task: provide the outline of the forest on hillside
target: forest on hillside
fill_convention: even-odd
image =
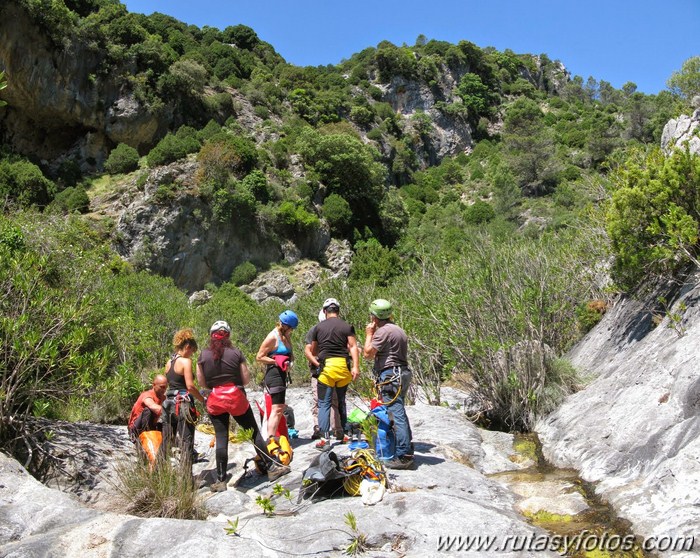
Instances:
[[[59,53],[87,49],[97,61],[87,81],[94,91],[127,90],[168,128],[149,145],[111,144],[102,162],[67,153],[42,161],[5,140],[0,158],[0,192],[4,205],[0,220],[0,351],[0,444],[13,451],[24,446],[31,417],[123,422],[134,397],[166,359],[174,330],[190,325],[203,340],[212,321],[225,318],[234,326],[233,339],[250,360],[283,307],[278,302],[259,306],[237,288],[262,270],[252,261],[238,267],[227,283],[206,286],[214,295],[208,303],[194,307],[170,279],[150,273],[147,263],[127,262],[116,253],[114,220],[94,210],[95,193],[125,181],[144,182],[152,170],[183,159],[197,163],[192,184],[163,181],[155,202],[174,209],[183,194],[205,200],[209,218],[299,241],[321,226],[351,243],[354,253],[349,278],[324,282],[293,305],[302,322],[294,337],[300,355],[304,331],[313,325],[322,300],[331,295],[341,300],[343,316],[362,332],[370,300],[380,297],[393,301],[396,321],[409,333],[412,363],[420,389],[437,405],[441,383],[454,382],[471,388],[492,428],[523,430],[585,382],[562,357],[620,293],[634,293],[645,280],[676,275],[697,261],[700,183],[700,160],[686,149],[665,155],[658,145],[667,120],[692,112],[691,99],[700,93],[700,57],[691,58],[668,79],[669,90],[647,96],[628,83],[618,90],[605,81],[568,75],[563,64],[545,56],[481,48],[466,40],[452,44],[419,36],[413,46],[381,42],[336,65],[304,68],[288,64],[249,27],[198,28],[162,14],[132,14],[117,0],[13,0]],[[445,155],[435,148],[439,129],[468,129],[469,145]],[[413,87],[430,99],[430,110],[399,111],[392,95]],[[0,77],[0,98],[12,88],[12,74]],[[308,376],[302,363],[297,363],[296,376]]]

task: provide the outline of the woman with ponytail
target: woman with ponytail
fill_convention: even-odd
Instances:
[[[252,410],[246,396],[244,388],[250,381],[250,374],[245,357],[240,350],[233,346],[230,339],[231,328],[226,321],[217,321],[210,328],[210,346],[201,352],[197,365],[197,376],[199,383],[203,388],[212,390],[205,403],[215,431],[216,445],[216,462],[217,482],[211,485],[210,489],[214,492],[227,490],[226,480],[228,461],[228,436],[231,415],[241,428],[252,430],[255,449],[262,465],[267,471],[269,480],[274,480],[289,472],[289,468],[274,462],[269,455]]]

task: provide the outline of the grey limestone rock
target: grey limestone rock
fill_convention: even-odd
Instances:
[[[700,359],[697,349],[700,339],[700,277],[695,273],[684,285],[666,285],[642,300],[621,298],[601,321],[568,355],[572,363],[581,371],[595,378],[589,386],[568,398],[560,408],[537,425],[545,456],[556,466],[577,468],[584,480],[596,482],[596,492],[611,503],[621,516],[631,521],[635,532],[643,536],[697,536],[697,527],[700,523]],[[669,301],[668,311],[659,308],[658,299],[663,294]],[[655,327],[653,315],[663,318]]]

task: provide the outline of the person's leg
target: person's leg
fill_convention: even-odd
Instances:
[[[253,441],[256,452],[266,466],[270,463],[271,459],[267,450],[267,443],[263,438],[251,407],[248,407],[247,411],[242,415],[234,416],[234,419],[242,429],[253,430]]]
[[[224,482],[227,474],[228,456],[228,436],[230,416],[227,412],[220,415],[209,415],[215,432],[216,446],[215,454],[216,458],[216,463],[217,481]]]
[[[272,401],[270,415],[267,422],[267,435],[268,437],[276,436],[280,421],[286,406],[285,401],[285,391],[271,395]]]
[[[344,434],[347,421],[346,395],[347,389],[347,385],[340,387],[336,385],[335,391],[337,395],[338,405],[338,412],[340,420],[340,424],[339,428]]]
[[[317,378],[312,376],[311,378],[312,402],[312,409],[313,422],[314,426],[313,428],[312,439],[316,439],[320,437],[320,430],[318,422],[318,411],[319,407],[318,394],[318,382]]]
[[[333,387],[327,385],[321,381],[318,381],[318,393],[319,409],[318,413],[319,429],[323,437],[327,439],[330,437],[330,412],[332,397],[334,391]]]
[[[194,424],[190,419],[190,414],[187,412],[181,412],[178,421],[177,432],[178,446],[180,450],[180,463],[181,469],[184,474],[191,474],[192,469],[194,446]],[[181,411],[185,411],[189,404],[182,402]]]
[[[342,437],[343,430],[339,412],[338,407],[338,396],[337,391],[334,390],[332,397],[331,406],[331,428],[336,434],[337,438],[339,433]]]
[[[382,396],[385,402],[390,403],[386,407],[393,417],[396,442],[396,458],[400,458],[411,454],[411,438],[412,436],[409,423],[404,404],[405,398],[405,393],[410,385],[410,370],[408,375],[402,375],[402,379],[395,379],[390,384],[385,384],[382,388]],[[389,381],[393,377],[394,373],[391,369],[382,373],[380,377],[381,382]]]

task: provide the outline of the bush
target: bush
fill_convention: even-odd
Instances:
[[[465,209],[464,213],[465,223],[477,225],[489,222],[495,218],[496,213],[492,205],[487,202],[478,199],[475,203]]]
[[[237,266],[233,271],[230,280],[230,282],[238,286],[250,283],[254,280],[257,275],[257,269],[253,263],[247,261]]]
[[[294,238],[307,234],[320,225],[318,217],[308,211],[302,206],[290,201],[286,201],[281,203],[276,212],[276,229],[282,234],[289,237]]]
[[[355,254],[350,272],[350,279],[358,281],[372,281],[379,286],[386,286],[392,278],[399,276],[402,272],[401,260],[397,252],[383,246],[375,239],[371,239],[356,243],[355,248]]]
[[[224,132],[214,136],[204,144],[198,155],[198,160],[200,164],[197,174],[197,180],[200,185],[207,182],[213,182],[218,184],[225,183],[230,176],[241,177],[250,172],[257,162],[257,152],[253,142],[245,138]]]
[[[686,148],[677,150],[667,158],[657,149],[645,156],[638,155],[631,158],[616,174],[617,188],[613,194],[607,217],[607,227],[615,257],[613,276],[623,288],[633,288],[650,275],[661,276],[675,273],[690,262],[698,263],[700,212],[700,156],[694,155]]]
[[[57,210],[64,213],[87,213],[89,209],[90,200],[83,186],[79,186],[77,187],[69,187],[57,194],[51,206]]]
[[[185,157],[189,152],[190,147],[187,142],[179,138],[174,134],[169,133],[148,153],[147,158],[148,165],[152,168],[158,166],[165,165]]]
[[[122,463],[116,467],[117,481],[117,488],[128,503],[126,507],[126,512],[142,517],[158,517],[180,519],[204,519],[207,513],[201,498],[190,474],[185,474],[176,467],[172,466],[169,459],[160,461],[153,469],[145,460],[139,460],[134,463]]]
[[[324,201],[322,208],[322,214],[328,223],[332,232],[341,235],[345,235],[350,232],[353,214],[349,203],[341,196],[337,194],[330,194]]]
[[[0,199],[7,199],[14,202],[23,207],[34,205],[42,207],[49,203],[55,192],[55,184],[45,177],[39,167],[27,161],[18,161],[12,162],[5,160],[0,162]]]
[[[132,172],[138,168],[139,160],[139,155],[136,149],[123,143],[119,143],[111,152],[105,163],[105,169],[110,175]]]

